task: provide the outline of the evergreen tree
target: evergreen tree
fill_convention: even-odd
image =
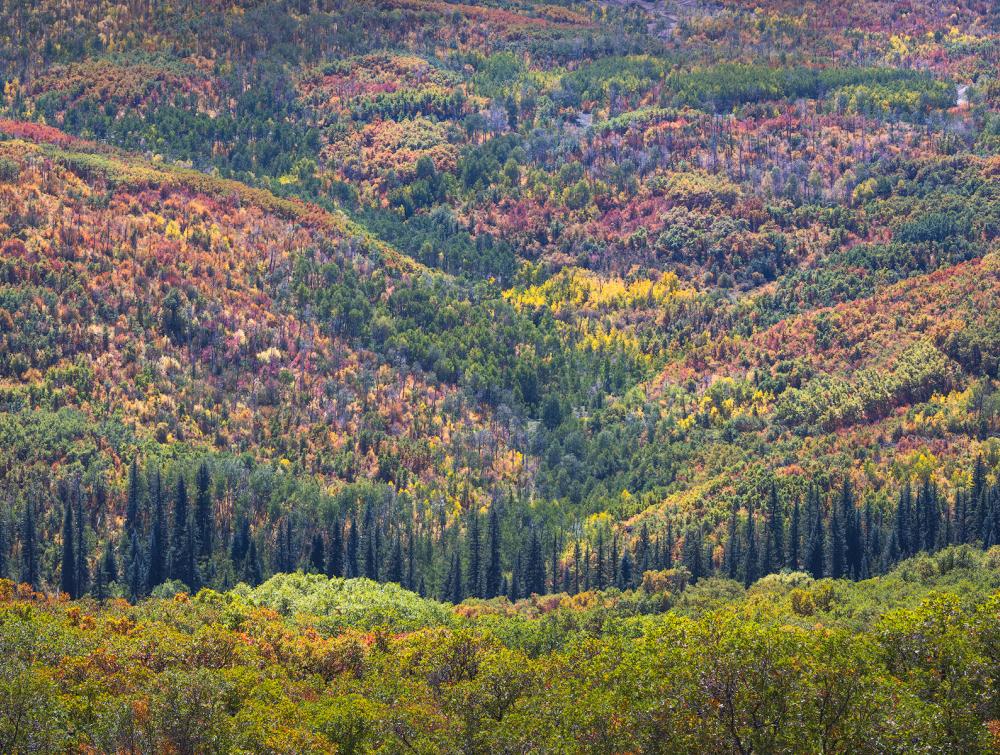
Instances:
[[[595,562],[593,577],[593,586],[600,591],[606,587],[605,555],[604,548],[603,531],[599,531],[597,538]]]
[[[173,518],[173,525],[170,554],[170,577],[180,581],[190,588],[194,589],[194,575],[191,571],[191,565],[194,561],[193,540],[189,535],[190,523],[186,482],[183,475],[179,475],[177,481]]]
[[[460,554],[456,547],[453,554],[453,569],[454,569],[450,594],[448,598],[455,606],[464,600],[464,584]]]
[[[310,553],[310,572],[320,574],[324,573],[326,565],[325,547],[322,535],[318,532],[313,535]]]
[[[118,568],[113,546],[112,541],[109,537],[105,542],[105,546],[99,567],[99,571],[102,575],[103,582],[106,585],[119,581]]]
[[[211,495],[211,475],[209,466],[207,461],[203,460],[199,466],[196,477],[195,523],[197,538],[197,555],[203,559],[210,559],[214,545],[214,519]]]
[[[800,525],[800,504],[797,495],[793,503],[793,505],[789,526],[787,553],[788,551],[787,565],[793,571],[797,571],[800,567],[800,544],[801,540]]]
[[[695,583],[705,574],[703,561],[704,549],[701,528],[697,526],[694,526],[689,528],[685,534],[683,548],[683,558],[685,566],[691,574],[691,582]]]
[[[415,543],[412,529],[408,529],[407,540],[407,564],[406,585],[407,589],[413,590],[416,586],[415,559]],[[408,527],[412,524],[408,521]]]
[[[402,543],[401,538],[397,536],[394,540],[393,550],[389,562],[389,568],[386,577],[386,581],[402,585],[403,581],[403,562]]]
[[[863,548],[860,519],[849,480],[845,478],[840,499],[840,514],[838,518],[841,526],[843,549],[843,565],[844,575],[857,580],[862,572]]]
[[[6,502],[0,501],[0,579],[8,578],[8,559],[10,547],[8,536],[9,525],[8,518],[8,510]]]
[[[77,572],[77,562],[75,551],[76,534],[73,522],[73,506],[67,503],[65,509],[62,533],[62,552],[60,590],[72,599],[79,597],[76,580]]]
[[[807,519],[809,527],[804,555],[806,570],[817,580],[823,576],[826,562],[825,551],[823,516],[822,507],[818,492],[815,487],[810,487],[807,502]]]
[[[82,504],[83,497],[79,485],[79,477],[75,482],[75,493],[74,497],[76,502],[75,533],[76,574],[75,578],[77,595],[80,596],[88,592],[90,579],[88,561],[89,556],[85,534],[86,521]]]
[[[245,515],[241,513],[236,517],[236,526],[233,533],[232,541],[230,545],[230,556],[234,569],[240,569],[245,560],[250,542],[250,528],[249,521]]]
[[[25,505],[21,526],[21,566],[19,578],[20,582],[28,585],[37,590],[40,585],[40,580],[37,550],[37,539],[34,510],[33,504],[29,501]]]
[[[146,591],[150,592],[167,578],[167,534],[159,470],[154,470],[151,476],[149,486],[152,509],[152,515],[147,553],[146,578]]]
[[[521,557],[518,552],[508,585],[507,595],[511,603],[516,602],[521,596],[520,590],[521,574]]]
[[[650,536],[647,524],[643,521],[636,544],[636,551],[634,557],[634,572],[641,576],[643,573],[651,568],[650,564],[654,561],[651,546]]]
[[[907,481],[901,489],[893,524],[893,530],[895,546],[898,550],[898,556],[892,560],[892,564],[901,558],[905,558],[915,553],[914,544],[910,539],[914,529],[911,519],[912,492]]]
[[[830,517],[828,538],[830,557],[830,576],[835,579],[844,577],[846,568],[844,527],[841,521],[841,509],[834,506]]]
[[[141,524],[141,487],[138,464],[134,458],[130,467],[124,528],[126,540],[130,540],[133,533],[139,532]]]
[[[574,565],[573,569],[572,594],[578,594],[581,590],[581,580],[580,565],[582,556],[579,539],[577,539],[574,544],[573,561]]]
[[[470,517],[468,537],[469,564],[467,593],[471,596],[481,596],[482,572],[481,558],[482,550],[478,513],[472,510]]]
[[[358,522],[356,516],[352,518],[349,536],[347,541],[345,573],[347,577],[354,578],[359,576],[359,541]]]
[[[739,545],[740,537],[738,518],[738,505],[734,502],[731,507],[728,528],[728,536],[725,554],[725,566],[726,576],[734,580],[738,578],[740,562],[740,549]]]
[[[257,586],[263,581],[262,570],[255,539],[251,537],[246,552],[240,575],[241,581],[251,586]]]
[[[145,585],[144,580],[144,566],[141,557],[141,545],[138,532],[133,532],[129,538],[128,551],[130,560],[126,562],[125,567],[126,571],[124,575],[127,583],[129,598],[134,601],[143,593]]]
[[[667,570],[673,568],[673,552],[675,544],[673,535],[672,522],[668,520],[667,524],[665,545],[663,557],[663,564],[662,569]]]
[[[525,595],[540,594],[545,594],[545,583],[546,579],[544,558],[540,541],[536,532],[533,532],[529,545],[526,569],[524,579]]]
[[[744,573],[744,585],[748,587],[757,579],[758,573],[758,563],[759,559],[755,520],[752,502],[748,506],[747,521],[745,530]]]
[[[331,530],[327,556],[327,563],[326,574],[331,577],[340,577],[344,576],[344,565],[343,522],[339,519],[335,521]]]
[[[784,515],[778,495],[776,485],[772,482],[769,495],[767,517],[767,530],[765,546],[763,557],[765,566],[760,570],[763,575],[779,570],[784,563]]]
[[[488,560],[486,566],[484,592],[487,598],[495,597],[501,593],[502,568],[501,563],[501,537],[499,517],[495,506],[490,508],[489,521],[489,543]]]
[[[627,547],[623,552],[618,572],[618,581],[617,585],[621,590],[625,590],[631,588],[633,584],[633,559]]]
[[[555,593],[559,592],[559,543],[560,539],[558,535],[553,535],[552,543],[550,572],[551,576],[551,592]]]

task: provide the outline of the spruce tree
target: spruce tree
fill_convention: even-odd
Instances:
[[[599,531],[597,538],[595,561],[593,576],[593,586],[600,591],[606,587],[605,555],[604,548],[603,531]]]
[[[76,579],[77,573],[77,561],[75,553],[75,547],[76,535],[73,523],[73,506],[67,503],[65,507],[62,534],[62,550],[60,590],[72,599],[78,598]]]
[[[804,556],[806,570],[817,580],[823,576],[826,562],[824,530],[822,506],[818,492],[815,487],[810,487],[807,499],[807,519],[809,528]]]
[[[757,580],[759,563],[758,546],[755,521],[752,501],[748,507],[747,521],[745,531],[744,570],[743,568],[744,585],[748,587]]]
[[[394,540],[393,547],[386,576],[386,581],[402,585],[403,579],[403,562],[402,543],[401,539],[398,535]]]
[[[330,577],[340,577],[344,576],[344,556],[343,531],[344,523],[338,519],[334,523],[330,533],[330,537],[327,556],[327,563],[326,574]]]
[[[666,570],[673,568],[673,554],[675,543],[673,535],[672,522],[668,520],[667,525],[663,557],[663,569]]]
[[[728,528],[728,536],[725,555],[725,565],[726,575],[731,579],[738,579],[740,560],[740,536],[738,520],[738,505],[734,502],[731,507]]]
[[[82,502],[83,498],[78,477],[75,483],[76,514],[75,519],[75,539],[76,573],[75,577],[77,596],[82,596],[89,590],[90,578],[88,563],[89,556],[86,536],[86,522]]]
[[[834,506],[830,516],[828,537],[830,557],[830,576],[835,579],[844,577],[846,567],[844,526],[841,520],[841,508]]]
[[[458,549],[456,548],[453,555],[454,563],[454,571],[449,599],[452,603],[457,605],[463,601],[465,597],[464,592],[464,582],[462,572],[462,567],[460,554]]]
[[[323,574],[326,567],[326,562],[325,547],[322,535],[318,532],[313,535],[310,553],[310,571],[313,573]]]
[[[192,540],[189,536],[189,516],[188,499],[185,480],[183,475],[179,475],[177,481],[173,517],[173,524],[170,554],[170,578],[180,581],[193,590],[194,575],[190,571],[190,565],[194,559],[191,550]]]
[[[198,543],[197,554],[202,559],[210,559],[214,545],[214,517],[211,496],[211,472],[207,461],[203,460],[199,466],[196,477],[195,525]]]
[[[578,594],[581,590],[581,574],[580,565],[582,556],[579,539],[577,539],[574,544],[573,561],[574,565],[573,569],[572,594]]]
[[[167,533],[159,471],[155,469],[150,478],[150,496],[152,508],[152,515],[147,553],[146,576],[146,591],[150,592],[167,578]]]
[[[501,536],[498,512],[495,506],[490,508],[489,521],[489,545],[488,558],[486,566],[484,592],[487,598],[495,597],[501,593],[502,568],[501,563]]]
[[[467,593],[471,596],[481,596],[482,574],[481,556],[482,550],[478,512],[473,510],[470,515],[468,538],[469,563]]]
[[[526,569],[524,577],[525,594],[529,596],[533,594],[544,594],[546,577],[545,570],[545,563],[540,540],[534,531],[529,544]]]
[[[5,579],[8,575],[8,558],[10,546],[8,539],[8,532],[9,524],[7,516],[8,509],[6,502],[0,501],[0,579]]]
[[[794,500],[791,516],[789,524],[787,553],[788,551],[787,565],[793,571],[797,571],[800,567],[800,544],[801,540],[800,523],[800,503],[797,495]]]
[[[359,542],[358,521],[356,516],[352,518],[350,532],[347,541],[346,553],[345,576],[352,578],[359,577]]]
[[[784,514],[775,483],[772,482],[770,488],[767,518],[768,531],[767,535],[766,552],[767,567],[762,573],[770,573],[778,570],[785,564],[784,541]]]
[[[20,582],[28,585],[37,590],[40,585],[40,580],[37,547],[37,537],[33,504],[29,500],[25,505],[22,517],[21,528],[21,565],[19,578]]]
[[[240,575],[241,581],[251,586],[257,586],[263,581],[262,570],[255,539],[251,537],[249,543],[242,566]]]
[[[633,584],[633,559],[627,547],[623,552],[618,571],[618,581],[617,585],[621,590],[625,590],[631,588]]]
[[[697,582],[705,574],[703,561],[704,551],[702,533],[700,527],[696,526],[691,526],[685,534],[683,548],[684,560],[684,564],[690,573],[692,584]]]

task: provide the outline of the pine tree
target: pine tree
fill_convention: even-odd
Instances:
[[[551,576],[551,593],[555,593],[559,592],[559,541],[560,539],[558,535],[553,535],[552,543],[550,572]]]
[[[627,547],[622,555],[618,571],[618,581],[617,586],[622,590],[630,589],[633,583],[633,559]]]
[[[666,570],[673,568],[673,552],[675,544],[673,534],[672,521],[667,521],[666,537],[663,558],[663,569]]]
[[[406,585],[407,589],[412,590],[416,587],[415,555],[415,539],[411,528],[409,527],[407,537],[407,564]],[[409,521],[407,526],[410,527],[412,520]]]
[[[860,577],[862,570],[863,549],[859,513],[855,504],[852,490],[849,480],[845,478],[840,499],[840,514],[838,518],[842,533],[843,551],[843,575],[855,579]]]
[[[771,573],[781,568],[785,561],[784,544],[784,516],[776,486],[772,481],[770,488],[767,517],[768,533],[767,531],[765,550],[766,568],[762,570],[763,574]]]
[[[609,585],[618,585],[619,553],[619,542],[617,533],[615,533],[612,540],[609,562],[610,572],[611,570]]]
[[[572,594],[578,594],[581,590],[581,580],[580,565],[582,556],[579,539],[577,539],[574,544],[574,552],[573,559],[574,567],[573,569]]]
[[[37,590],[40,585],[37,549],[37,540],[34,509],[33,505],[30,501],[25,504],[21,526],[21,566],[19,578],[20,582],[28,585]]]
[[[477,596],[481,595],[482,575],[481,555],[482,549],[479,522],[479,514],[475,511],[471,511],[470,517],[468,537],[469,564],[467,593],[471,596]]]
[[[386,581],[402,585],[403,579],[403,562],[402,543],[401,539],[398,535],[394,540],[393,548],[389,563],[389,568],[386,577]]]
[[[456,605],[460,603],[464,600],[464,584],[460,554],[456,547],[453,556],[453,568],[454,570],[449,601]]]
[[[521,574],[521,557],[518,552],[508,585],[507,594],[511,603],[515,603],[521,596],[520,590]]]
[[[758,546],[754,513],[752,502],[748,506],[747,522],[745,530],[744,571],[743,569],[744,585],[748,587],[756,581],[758,574],[759,559],[758,552]]]
[[[524,579],[525,593],[529,595],[536,594],[544,594],[546,577],[545,570],[545,563],[540,540],[534,531],[529,544],[527,563]]]
[[[327,556],[327,563],[326,574],[331,577],[340,577],[344,576],[344,560],[343,529],[344,525],[342,521],[338,519],[334,524],[331,530]]]
[[[322,535],[318,532],[313,535],[310,552],[310,572],[321,574],[325,571],[326,564],[325,547]]]
[[[801,540],[800,525],[800,504],[797,495],[794,501],[789,525],[788,540],[788,554],[787,565],[793,571],[797,571],[800,567],[800,544]]]
[[[898,556],[891,562],[894,563],[901,558],[907,557],[915,553],[914,544],[911,539],[914,528],[911,519],[912,493],[908,481],[902,487],[897,505],[893,524],[895,545],[898,549]]]
[[[0,501],[0,579],[5,579],[8,575],[8,558],[10,546],[8,539],[8,531],[9,527],[7,503]]]
[[[350,531],[347,543],[346,553],[345,576],[352,578],[359,577],[359,541],[358,522],[356,516],[352,518]]]
[[[196,477],[195,525],[197,533],[198,546],[197,553],[200,558],[207,559],[211,557],[214,544],[214,519],[211,495],[211,475],[209,466],[207,461],[203,460],[199,466]]]
[[[147,553],[146,578],[146,591],[150,592],[166,579],[167,542],[166,523],[163,505],[159,471],[155,469],[151,476],[149,489],[152,508],[152,516]]]
[[[141,525],[140,519],[141,515],[141,487],[138,464],[134,459],[130,467],[124,528],[126,540],[130,540],[133,533],[138,533]]]
[[[634,570],[636,574],[641,576],[643,573],[651,568],[650,564],[654,561],[653,555],[651,551],[651,544],[649,532],[647,524],[644,522],[641,527],[638,539],[636,545],[636,551],[634,557]]]
[[[191,550],[192,540],[189,536],[189,519],[188,500],[185,480],[183,475],[179,475],[177,481],[173,518],[173,525],[170,554],[170,578],[178,580],[193,589],[194,576],[190,571],[190,565],[194,559]]]
[[[501,594],[502,567],[501,562],[501,536],[499,518],[496,507],[491,507],[489,517],[489,543],[488,560],[486,566],[484,592],[486,598],[491,598]]]
[[[251,537],[249,543],[241,570],[240,577],[242,581],[251,586],[257,586],[263,581],[262,570],[255,539]]]
[[[73,506],[67,503],[65,509],[62,533],[62,554],[60,587],[61,591],[73,599],[78,597],[76,578],[77,574],[77,561],[75,553],[75,547],[76,535],[73,523]]]
[[[604,548],[603,531],[599,531],[597,538],[594,572],[593,573],[593,586],[600,591],[606,587],[605,565],[605,555]]]
[[[145,585],[144,580],[144,566],[141,557],[141,545],[138,532],[133,532],[129,538],[128,551],[130,560],[126,562],[125,567],[126,571],[124,576],[126,580],[130,599],[134,601],[143,593]]]
[[[119,576],[117,562],[115,556],[112,540],[109,537],[105,542],[105,546],[99,567],[99,571],[102,575],[104,586],[118,581]]]
[[[692,584],[697,582],[705,574],[703,560],[704,550],[702,534],[700,527],[694,526],[689,528],[685,534],[683,547],[684,561],[685,566],[691,574],[691,580]]]
[[[970,493],[970,503],[973,509],[972,524],[974,536],[979,537],[983,531],[984,524],[987,513],[987,504],[986,495],[987,491],[985,462],[981,454],[977,456],[972,475],[972,487]]]
[[[830,558],[830,576],[835,579],[844,577],[846,567],[844,526],[841,520],[839,507],[833,507],[830,518],[828,535]]]
[[[90,580],[88,561],[89,556],[85,534],[86,523],[82,503],[83,497],[79,487],[80,483],[78,477],[75,482],[75,499],[76,503],[75,532],[76,573],[75,578],[77,595],[82,596],[88,591]]]
[[[738,505],[734,502],[731,507],[728,528],[728,536],[725,554],[725,565],[726,575],[731,579],[738,579],[740,561],[740,549],[739,545],[740,537],[738,519]]]
[[[826,562],[822,505],[816,487],[810,487],[807,499],[807,512],[808,532],[804,557],[806,570],[817,580],[823,576]]]

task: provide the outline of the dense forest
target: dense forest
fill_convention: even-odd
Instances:
[[[999,746],[994,638],[1000,522],[1000,10],[990,1],[873,0],[818,2],[707,0],[482,0],[41,1],[0,6],[0,751],[525,752],[985,751]],[[185,724],[168,716],[186,689],[200,690]],[[263,711],[281,705],[288,728],[267,729]],[[699,678],[708,663],[729,677]]]

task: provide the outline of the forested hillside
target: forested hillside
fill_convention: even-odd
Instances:
[[[545,666],[502,683],[525,689],[578,664],[564,624],[594,638],[596,658],[636,653],[635,665],[678,668],[696,660],[639,657],[661,642],[696,651],[712,620],[679,620],[675,592],[733,602],[747,623],[718,643],[777,642],[774,662],[802,682],[799,655],[834,668],[828,618],[788,621],[782,597],[757,585],[870,579],[941,551],[977,561],[1000,537],[1000,10],[988,0],[666,1],[210,0],[42,0],[0,5],[0,579],[9,579],[0,627],[30,636],[42,622],[67,644],[96,625],[122,625],[130,650],[166,628],[235,650],[239,632],[276,632],[317,647],[334,669],[295,671],[280,651],[246,647],[302,686],[281,701],[295,711],[299,752],[313,748],[495,751],[501,739],[518,751],[649,751],[719,703],[719,695],[661,710],[634,707],[660,680],[593,668],[594,680],[566,678],[563,701],[533,701],[549,713],[507,719],[521,693],[452,688],[433,676],[398,693],[439,721],[408,740],[412,721],[347,741],[359,715],[385,721],[392,647],[418,666],[434,639],[408,646],[410,633],[447,631],[499,653],[498,679],[519,668],[516,651]],[[994,698],[943,713],[944,682],[879,654],[897,642],[872,622],[843,624],[865,698],[844,698],[872,717],[792,731],[752,713],[754,732],[706,730],[663,751],[759,751],[781,733],[788,750],[959,751],[985,748]],[[159,729],[143,680],[130,679],[115,705],[132,710],[134,740],[102,739],[70,698],[50,703],[55,721],[76,720],[75,734],[38,741],[41,748],[249,750],[237,715],[214,745]],[[52,652],[19,647],[0,677],[13,690],[27,674],[49,691],[65,688]],[[582,686],[622,718],[582,720],[571,736],[561,712]],[[996,676],[991,639],[948,628],[974,644],[954,667]],[[995,610],[995,597],[956,590],[967,623]],[[884,729],[889,702],[912,701],[907,726]],[[24,734],[0,726],[0,751],[32,749]],[[232,718],[248,698],[207,686]],[[473,697],[484,708],[456,734],[454,717]],[[239,680],[223,676],[267,706],[263,679]],[[546,613],[555,605],[560,630],[528,640]],[[334,687],[343,709],[304,709]],[[259,667],[257,659],[213,666],[206,649],[195,668]],[[183,664],[179,653],[147,667],[156,676]],[[606,616],[656,615],[655,629]],[[934,597],[923,610],[950,611]]]

